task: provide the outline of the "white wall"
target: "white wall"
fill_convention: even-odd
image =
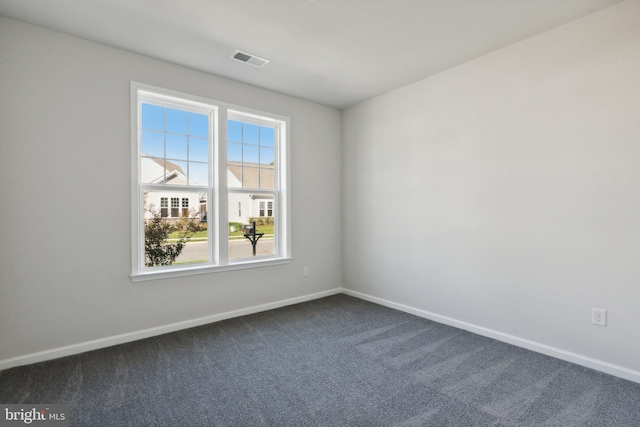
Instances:
[[[341,284],[341,242],[339,233],[323,232],[312,237],[302,231],[319,210],[323,212],[322,230],[340,229],[341,164],[341,122],[340,111],[171,64],[74,38],[0,17],[0,282],[0,367],[32,360],[25,355],[233,311],[339,288]],[[133,283],[129,276],[131,270],[130,181],[130,84],[131,80],[283,115],[291,118],[293,260],[290,264],[239,271]],[[310,276],[302,277],[303,266],[309,266]]]
[[[396,304],[403,304],[431,315],[438,315],[564,352],[629,370],[640,380],[640,96],[640,1],[629,1],[350,108],[343,113],[343,254],[343,283],[346,288]],[[605,328],[590,324],[591,307],[607,308],[610,324]]]

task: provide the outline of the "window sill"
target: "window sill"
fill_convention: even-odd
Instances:
[[[247,269],[265,267],[290,263],[291,257],[285,258],[265,259],[253,261],[246,261],[225,265],[215,266],[211,265],[180,267],[170,267],[147,270],[132,274],[131,277],[133,282],[145,281],[189,276]]]

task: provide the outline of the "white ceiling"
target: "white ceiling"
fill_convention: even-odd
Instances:
[[[343,108],[442,71],[617,3],[621,0],[135,0],[0,0],[1,15],[197,69],[334,107]],[[230,56],[237,48],[272,61],[261,69],[232,60]]]

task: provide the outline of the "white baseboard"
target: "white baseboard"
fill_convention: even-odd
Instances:
[[[343,288],[342,293],[371,302],[408,313],[440,323],[468,331],[483,336],[520,347],[583,366],[631,381],[640,383],[640,372],[589,357],[518,337],[433,313],[366,294]]]
[[[181,330],[242,316],[261,312],[342,293],[364,300],[412,314],[424,318],[491,338],[520,347],[596,370],[635,382],[640,384],[640,372],[599,360],[507,334],[412,307],[344,288],[336,288],[330,290],[246,308],[162,326],[90,341],[21,356],[9,359],[0,360],[0,370],[54,359],[134,341]]]
[[[261,312],[342,293],[341,287],[330,290],[301,296],[223,313],[152,328],[90,341],[25,355],[9,359],[0,360],[0,370],[36,363],[85,352],[134,341],[181,330],[242,316]]]

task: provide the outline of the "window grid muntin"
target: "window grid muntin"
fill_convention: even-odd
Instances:
[[[159,159],[164,160],[164,178],[161,182],[167,184],[167,166],[166,162],[186,162],[186,170],[183,171],[187,179],[185,186],[199,186],[193,179],[192,166],[206,166],[209,170],[209,162],[211,158],[210,152],[214,148],[211,142],[215,136],[211,134],[215,131],[212,123],[213,117],[212,113],[214,108],[206,109],[195,107],[193,102],[186,99],[180,99],[175,101],[167,100],[165,96],[159,94],[149,93],[139,94],[138,109],[140,116],[138,134],[139,142],[138,146],[139,158]],[[143,136],[144,132],[149,132],[161,135],[163,142],[163,158],[142,154]],[[163,108],[163,130],[143,127],[142,122],[143,122],[142,111],[145,105],[156,107]],[[187,113],[187,133],[174,132],[167,129],[167,109],[174,110],[179,110]],[[186,158],[172,157],[167,154],[167,136],[183,136],[186,140]],[[191,119],[191,114],[206,116],[208,121],[207,129],[208,137],[203,137],[199,134],[194,134],[190,133],[191,128],[190,123]],[[191,158],[191,139],[198,140],[207,139],[207,161],[197,160]],[[199,185],[210,185],[211,174],[207,173],[207,183],[199,183]],[[192,180],[195,184],[189,184]]]
[[[227,121],[227,125],[236,127],[235,123],[241,124],[240,129],[240,136],[239,140],[229,136],[227,140],[227,147],[234,147],[240,151],[240,160],[232,160],[228,159],[226,163],[235,162],[239,162],[240,172],[239,180],[243,189],[277,190],[278,185],[277,172],[279,167],[278,163],[279,131],[280,124],[276,124],[271,120],[265,117],[254,116],[235,111],[230,111]],[[257,143],[246,142],[245,133],[245,129],[249,126],[256,126],[258,131]],[[247,173],[255,169],[257,178],[257,186],[251,186],[245,185],[246,181],[245,169]],[[272,171],[273,175],[272,183],[273,188],[263,187],[267,183],[263,183],[263,171]],[[257,163],[250,162],[245,159],[245,154],[250,149],[254,149],[257,153]],[[271,145],[266,144],[262,144],[261,133],[271,131],[273,136]],[[273,165],[262,163],[263,151],[272,150],[273,152],[267,159],[272,159]]]

